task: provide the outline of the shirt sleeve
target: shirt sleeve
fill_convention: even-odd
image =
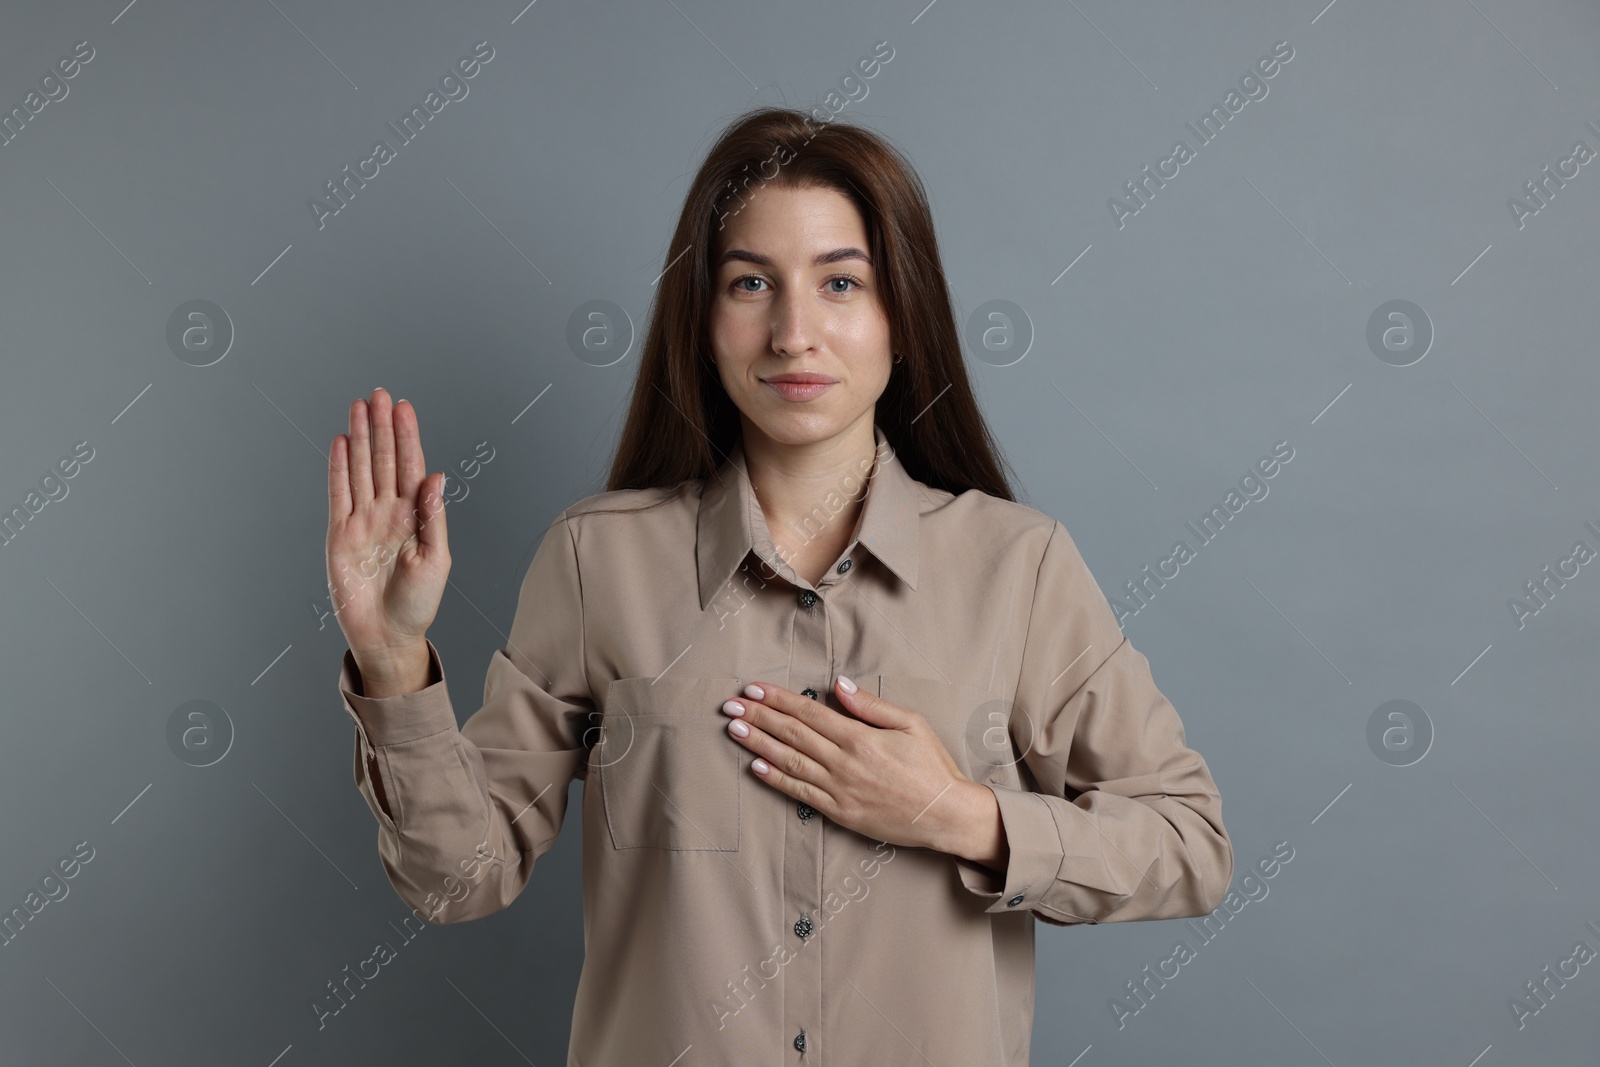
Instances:
[[[403,901],[428,922],[447,924],[488,916],[508,906],[527,884],[536,860],[554,845],[564,818],[571,779],[587,777],[587,739],[594,708],[584,666],[582,598],[575,541],[565,511],[545,534],[523,579],[507,645],[493,652],[485,681],[483,703],[458,730],[443,665],[431,640],[429,685],[417,692],[380,698],[364,697],[358,667],[347,648],[338,681],[345,709],[356,726],[354,780],[377,821],[379,854],[391,883]]]
[[[1205,914],[1219,906],[1233,875],[1233,849],[1221,819],[1221,797],[1202,756],[1188,747],[1177,711],[1155,685],[1147,660],[1123,635],[1111,608],[1063,525],[1057,520],[1041,559],[1009,730],[1036,790],[984,783],[996,796],[1010,854],[1003,874],[960,857],[957,868],[967,890],[989,901],[986,913],[1031,909],[1039,920],[1056,925],[1161,919]]]

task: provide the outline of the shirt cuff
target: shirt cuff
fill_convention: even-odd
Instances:
[[[347,647],[342,660],[339,683],[345,710],[370,746],[395,745],[432,735],[457,725],[447,689],[441,660],[433,643],[425,638],[429,654],[429,684],[417,692],[376,698],[363,695],[360,673],[352,652]]]
[[[962,883],[969,892],[990,902],[983,911],[993,913],[1032,909],[1055,882],[1063,859],[1062,842],[1054,817],[1044,799],[1036,793],[982,782],[996,796],[1009,851],[1006,870],[1002,874],[961,857],[957,864]]]

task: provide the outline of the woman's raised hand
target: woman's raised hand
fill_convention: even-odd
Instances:
[[[329,454],[329,524],[326,549],[329,590],[336,617],[361,672],[367,696],[412,691],[426,683],[428,660],[425,637],[441,602],[450,566],[443,495],[444,473],[426,474],[416,413],[409,402],[394,403],[381,386],[367,399],[357,399],[350,405],[348,433],[335,436]]]

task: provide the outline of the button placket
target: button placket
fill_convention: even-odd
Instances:
[[[799,801],[796,808],[797,814],[802,822],[808,822],[816,813],[816,809],[803,801]],[[813,687],[807,687],[802,690],[802,695],[813,700],[820,700],[820,692]]]
[[[791,915],[800,916],[789,925],[793,934],[804,943],[818,932],[811,916],[823,895],[822,862],[827,827],[814,808],[798,801],[794,808],[798,820],[784,836],[784,904]],[[794,680],[827,677],[831,669],[833,649],[830,634],[830,619],[823,590],[813,587],[796,589],[791,626],[789,677]],[[787,1031],[797,1034],[794,1048],[805,1053],[807,1030],[814,1031],[824,1014],[823,961],[820,951],[798,952],[787,967],[784,988],[784,1021]],[[825,695],[816,686],[798,690],[808,699],[823,701]],[[833,575],[829,571],[820,584],[825,588]]]

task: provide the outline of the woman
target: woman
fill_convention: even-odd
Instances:
[[[458,729],[439,654],[427,638],[450,568],[440,473],[425,476],[416,412],[381,389],[355,402],[330,454],[329,578],[348,645],[339,685],[357,732],[354,778],[379,824],[379,854],[399,896],[428,922],[453,923],[493,914],[514,900],[561,829],[571,779],[582,779],[585,962],[577,991],[568,1065],[772,1063],[1026,1065],[1032,1031],[1034,920],[1056,925],[1196,916],[1218,907],[1234,869],[1215,784],[1059,521],[1014,501],[967,380],[927,202],[910,164],[875,134],[764,108],[730,124],[695,177],[673,239],[608,489],[569,507],[545,533],[524,579],[507,645],[491,655],[482,706]]]

